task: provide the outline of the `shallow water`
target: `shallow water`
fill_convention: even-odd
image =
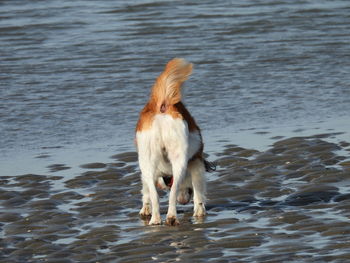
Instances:
[[[11,1],[1,1],[0,10],[0,119],[0,147],[2,154],[17,152],[21,149],[74,145],[98,141],[108,141],[120,145],[132,145],[131,132],[134,128],[138,113],[146,101],[154,80],[168,60],[174,57],[183,57],[195,64],[194,74],[187,83],[185,102],[204,130],[219,129],[229,125],[233,128],[252,127],[263,124],[275,125],[314,121],[326,121],[331,118],[348,115],[350,111],[350,53],[348,27],[350,19],[350,7],[347,1],[323,1],[315,3],[306,1],[187,1],[182,3],[170,1],[52,1]]]
[[[350,176],[349,166],[350,138],[349,35],[350,7],[347,1],[318,2],[296,1],[234,1],[187,1],[182,3],[169,1],[25,1],[10,1],[0,3],[0,258],[0,262],[189,262],[349,262]],[[133,143],[133,132],[139,111],[147,99],[151,85],[167,61],[174,57],[184,57],[195,64],[194,74],[186,84],[185,102],[202,129],[209,159],[218,162],[218,171],[208,175],[208,216],[202,221],[191,217],[192,205],[178,207],[181,227],[149,227],[137,216],[141,203],[139,175]],[[163,218],[166,212],[167,196],[164,192],[161,199]]]

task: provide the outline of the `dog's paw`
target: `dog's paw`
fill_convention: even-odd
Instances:
[[[139,214],[141,218],[145,218],[145,219],[150,217],[151,215],[151,207],[148,205],[144,205],[146,206],[143,206],[139,213]]]
[[[160,216],[152,216],[150,222],[149,220],[149,225],[161,225],[162,223]]]
[[[166,220],[166,225],[171,226],[176,226],[180,225],[180,223],[175,216],[169,216],[171,217],[167,217]]]
[[[196,217],[204,217],[206,214],[206,210],[204,204],[200,203],[200,204],[195,205],[194,209],[194,213],[193,216]]]

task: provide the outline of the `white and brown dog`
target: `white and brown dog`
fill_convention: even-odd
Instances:
[[[181,101],[181,86],[192,72],[192,64],[183,59],[175,58],[166,65],[165,69],[156,80],[151,92],[150,99],[141,112],[136,129],[136,142],[142,182],[143,205],[140,214],[143,218],[152,215],[149,224],[154,225],[161,224],[158,193],[156,187],[165,189],[170,187],[169,204],[166,221],[167,225],[178,225],[176,206],[177,201],[182,204],[188,203],[193,192],[194,208],[194,217],[203,217],[206,213],[205,204],[206,182],[204,175],[205,170],[210,171],[213,167],[203,158],[203,144],[200,130],[195,121]]]

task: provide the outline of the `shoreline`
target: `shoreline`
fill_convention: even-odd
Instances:
[[[133,137],[121,140],[117,137],[106,141],[97,141],[90,143],[82,143],[78,145],[47,145],[32,149],[9,150],[8,152],[1,151],[0,156],[0,161],[1,173],[9,175],[31,173],[48,173],[48,166],[56,165],[73,169],[75,174],[83,171],[78,167],[87,163],[102,162],[108,162],[113,155],[136,151],[133,142]],[[326,138],[328,141],[337,143],[343,140],[350,141],[350,122],[347,117],[341,117],[337,119],[330,119],[313,123],[285,123],[280,126],[271,126],[267,125],[239,127],[232,125],[225,128],[214,130],[202,130],[205,148],[205,153],[209,154],[209,159],[215,158],[215,155],[224,149],[227,144],[233,144],[241,147],[254,149],[261,151],[267,150],[275,141],[280,139],[294,137],[312,136],[318,134],[329,134],[334,133],[336,136]]]

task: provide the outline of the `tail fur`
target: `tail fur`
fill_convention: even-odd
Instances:
[[[210,162],[204,159],[204,163],[205,169],[207,172],[211,172],[216,171],[216,165],[218,165],[214,162]]]
[[[153,87],[151,95],[152,100],[156,103],[158,108],[160,112],[164,113],[168,107],[177,103],[181,101],[181,87],[184,82],[188,79],[192,72],[193,65],[184,59],[180,58],[175,58],[169,61],[164,70],[157,79]]]

